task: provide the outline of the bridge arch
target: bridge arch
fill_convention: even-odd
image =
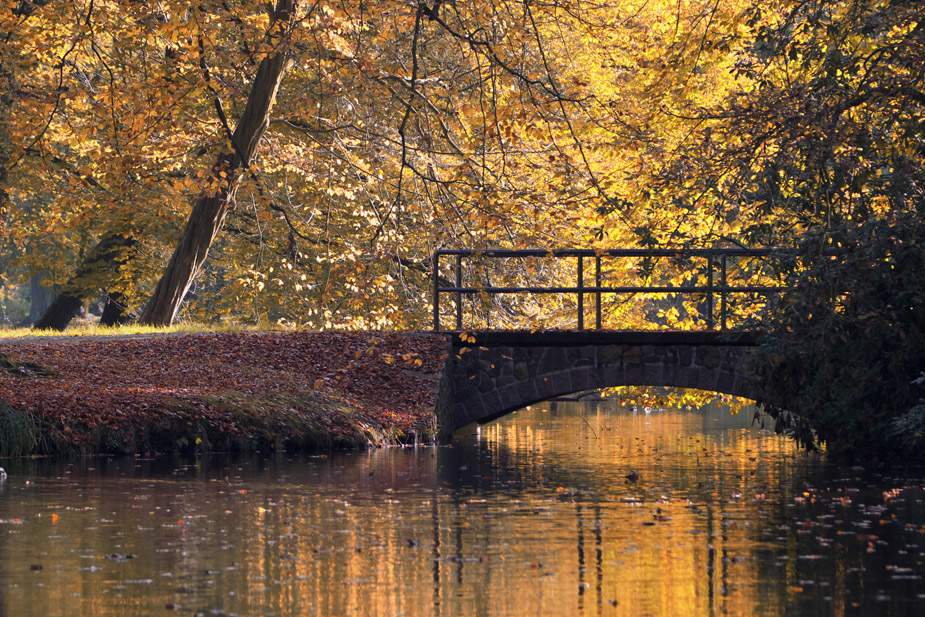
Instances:
[[[473,422],[484,423],[533,403],[576,392],[616,386],[658,386],[700,389],[749,398],[755,398],[755,383],[747,367],[748,352],[756,344],[754,335],[707,332],[657,332],[503,333],[478,333],[464,341],[455,335],[440,387],[436,412],[441,434],[446,439],[456,430]]]

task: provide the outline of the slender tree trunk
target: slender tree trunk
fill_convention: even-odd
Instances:
[[[70,322],[79,312],[86,298],[96,293],[112,279],[113,275],[126,260],[125,251],[133,246],[135,240],[129,236],[112,233],[103,237],[97,245],[92,249],[76,271],[72,278],[67,281],[56,298],[33,327],[39,329],[64,330]]]
[[[236,192],[265,132],[280,84],[291,63],[283,40],[288,30],[288,24],[294,15],[295,0],[279,0],[275,10],[275,19],[282,23],[282,35],[277,42],[277,51],[262,60],[255,76],[245,109],[233,133],[232,151],[221,155],[212,169],[212,181],[196,201],[178,244],[161,279],[140,318],[142,324],[160,326],[171,325],[187,292],[206,259],[212,243],[221,229],[228,211],[233,207]]]
[[[11,98],[5,92],[0,92],[0,238],[5,235],[8,217],[7,210],[10,202],[8,188],[9,165],[12,147],[7,124],[9,117],[9,111],[12,104]],[[8,80],[3,80],[5,86]],[[0,73],[4,68],[0,66]]]

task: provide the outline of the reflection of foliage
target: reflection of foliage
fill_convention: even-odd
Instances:
[[[731,414],[736,414],[752,402],[748,400],[719,393],[693,389],[638,386],[619,386],[601,390],[601,395],[607,398],[619,400],[622,405],[640,408],[661,409],[682,409],[687,410],[698,409],[711,405],[728,407]]]

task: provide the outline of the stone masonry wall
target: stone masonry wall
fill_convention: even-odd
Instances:
[[[741,346],[706,345],[614,345],[550,346],[505,346],[456,348],[448,361],[437,410],[441,433],[445,436],[472,422],[485,422],[527,405],[551,398],[585,390],[624,385],[696,388],[751,398],[752,387],[744,365],[748,349]]]

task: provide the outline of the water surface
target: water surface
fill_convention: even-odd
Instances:
[[[828,464],[821,457],[798,452],[786,439],[749,427],[750,415],[731,417],[723,410],[632,412],[613,403],[549,403],[513,414],[452,447],[384,450],[320,457],[162,459],[93,459],[74,462],[4,461],[10,476],[0,487],[0,615],[365,615],[374,616],[485,615],[925,615],[925,472],[877,471]]]

